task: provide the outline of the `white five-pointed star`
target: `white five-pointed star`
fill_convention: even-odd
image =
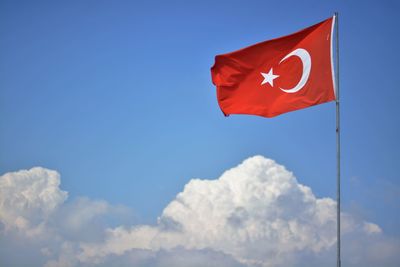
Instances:
[[[261,74],[264,78],[264,79],[261,84],[262,85],[266,83],[269,83],[273,88],[273,80],[277,78],[278,76],[279,78],[279,75],[275,75],[273,74],[273,70],[272,67],[268,73],[265,73],[261,72]]]

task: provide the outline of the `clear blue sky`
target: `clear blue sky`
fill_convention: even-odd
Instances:
[[[389,234],[399,237],[399,200],[400,185],[398,171],[400,155],[400,134],[398,101],[400,97],[399,53],[400,37],[398,13],[400,6],[397,1],[73,1],[65,2],[43,1],[0,1],[0,173],[40,166],[56,170],[61,173],[63,190],[68,191],[71,198],[85,196],[131,207],[139,221],[151,223],[191,178],[218,178],[223,171],[256,154],[272,158],[294,172],[300,182],[311,187],[318,197],[335,197],[335,113],[334,102],[268,119],[249,116],[224,117],[219,109],[209,71],[216,54],[232,51],[257,42],[291,33],[332,16],[335,10],[340,13],[340,77],[342,109],[342,172],[343,208],[378,224]]]

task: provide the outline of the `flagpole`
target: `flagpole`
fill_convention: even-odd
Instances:
[[[341,206],[340,199],[340,141],[340,112],[339,89],[339,29],[338,12],[335,12],[336,30],[336,72],[335,70],[336,76],[336,135],[337,157],[337,267],[341,267],[341,237],[340,233],[341,228],[340,215]]]

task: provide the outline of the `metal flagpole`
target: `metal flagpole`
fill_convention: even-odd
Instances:
[[[339,89],[339,29],[338,12],[335,12],[336,32],[336,72],[335,70],[336,76],[336,134],[337,156],[337,267],[341,267],[341,246],[340,225],[341,227],[340,218],[340,112]]]

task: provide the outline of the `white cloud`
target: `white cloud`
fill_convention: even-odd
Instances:
[[[164,210],[156,225],[139,225],[110,227],[103,223],[96,224],[99,218],[106,216],[120,216],[120,212],[115,213],[119,208],[111,205],[104,201],[95,201],[85,198],[80,198],[69,203],[62,204],[67,194],[59,189],[59,178],[58,173],[39,168],[44,177],[37,177],[37,168],[32,169],[32,177],[21,186],[18,179],[10,183],[6,192],[19,192],[19,188],[24,188],[28,191],[38,192],[47,191],[47,198],[53,199],[53,204],[44,204],[40,198],[31,197],[33,204],[17,209],[15,213],[6,212],[0,218],[8,230],[14,223],[18,229],[24,229],[34,221],[36,225],[41,225],[57,234],[57,239],[49,239],[39,247],[41,254],[47,261],[46,267],[67,266],[108,266],[114,262],[121,265],[150,266],[261,266],[267,267],[300,266],[322,266],[331,261],[334,265],[334,257],[336,237],[336,202],[329,198],[317,198],[310,188],[299,183],[292,173],[274,161],[260,156],[256,156],[246,160],[241,164],[227,171],[216,180],[192,179]],[[400,247],[398,240],[385,236],[381,228],[373,223],[364,221],[343,212],[343,261],[350,266],[370,266],[374,265],[398,266],[400,260],[396,252]],[[13,210],[15,205],[20,208],[20,199],[16,198],[1,206],[1,215],[4,207]],[[20,176],[20,172],[5,174],[0,180],[10,180]],[[31,216],[31,208],[41,214],[38,219]]]
[[[124,206],[114,206],[102,200],[91,200],[85,197],[66,202],[68,194],[60,189],[60,176],[58,172],[40,167],[36,167],[28,170],[6,173],[0,177],[0,266],[42,266],[50,258],[58,257],[59,253],[61,259],[57,264],[63,265],[67,262],[76,262],[73,257],[66,259],[65,254],[76,252],[79,242],[88,241],[94,242],[101,239],[105,234],[104,229],[110,226],[106,218],[114,216],[113,221],[122,221],[130,216]],[[13,253],[13,251],[23,251],[24,257],[20,257],[19,253]]]
[[[382,229],[377,225],[372,223],[366,222],[364,222],[363,227],[363,229],[366,233],[371,234],[378,234],[382,232]]]
[[[22,231],[31,236],[38,235],[46,222],[50,214],[61,204],[65,201],[68,195],[67,192],[60,190],[60,176],[57,172],[39,167],[28,170],[23,170],[16,172],[8,173],[0,177],[0,220],[4,225],[6,231],[16,229]]]
[[[128,228],[122,227],[108,229],[105,242],[93,244],[87,243],[81,244],[82,252],[79,257],[82,262],[100,262],[109,255],[121,255],[134,249],[146,249],[156,251],[163,249],[172,249],[180,246],[190,250],[212,249],[230,255],[242,263],[269,266],[301,265],[306,254],[308,259],[326,253],[332,254],[336,240],[336,203],[330,198],[316,198],[309,187],[299,184],[294,175],[272,160],[257,156],[248,159],[238,166],[226,172],[217,180],[206,180],[194,179],[189,182],[181,193],[164,209],[157,226],[135,226]],[[373,233],[378,234],[380,229],[378,225],[358,221],[349,214],[343,214],[343,232],[349,235],[356,233],[361,236]]]

